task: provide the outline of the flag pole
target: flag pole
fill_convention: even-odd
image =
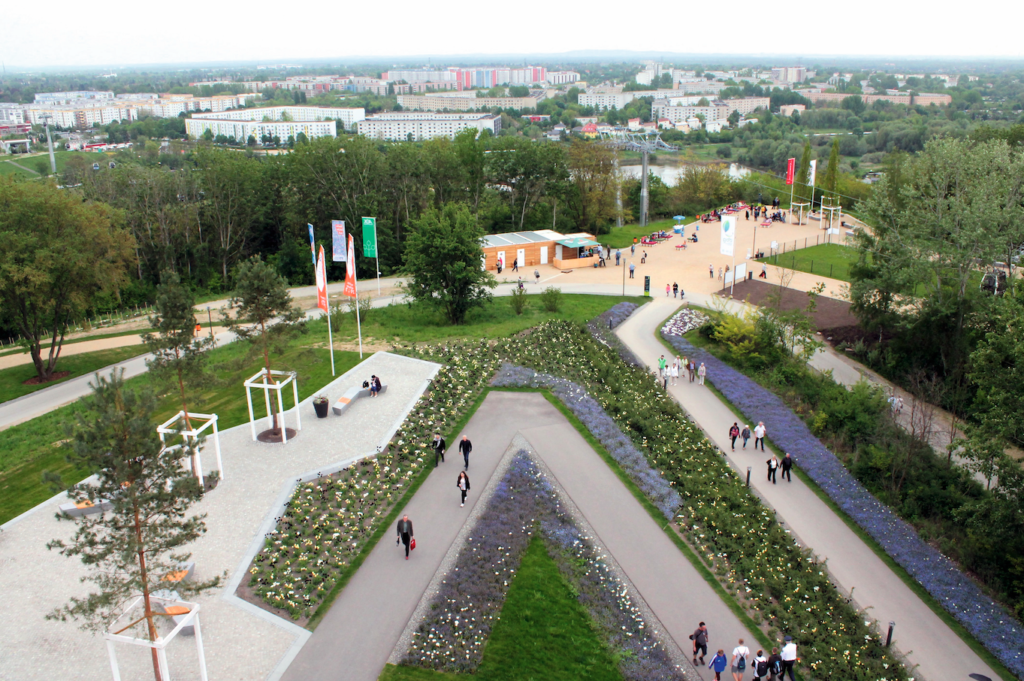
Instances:
[[[357,282],[355,286],[356,292],[355,301],[356,309],[357,331],[358,337],[360,358],[363,359],[363,351],[361,333],[361,327],[359,306],[358,293],[358,287]]]
[[[381,273],[379,267],[379,248],[377,251],[376,264],[377,273],[378,293],[379,298],[381,294],[380,275]]]
[[[336,376],[335,369],[334,351],[332,335],[332,329],[329,300],[329,294],[327,294],[328,304],[328,310],[326,314],[328,323],[329,341],[332,373],[332,377]],[[325,292],[326,290],[326,275],[325,277]],[[325,274],[326,272],[326,266],[325,268]]]

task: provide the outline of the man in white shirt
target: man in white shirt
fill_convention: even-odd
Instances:
[[[790,681],[795,681],[794,670],[795,664],[797,660],[797,646],[791,636],[785,636],[785,644],[781,652],[782,662],[782,677],[784,678],[788,671]]]
[[[755,441],[754,446],[755,451],[756,450],[759,442],[763,452],[764,450],[764,438],[766,433],[766,429],[762,421],[758,423],[754,430]]]
[[[739,639],[737,647],[735,647],[732,653],[731,666],[731,670],[735,681],[741,681],[748,664],[748,659],[750,656],[750,651],[748,647],[744,645],[743,639]]]

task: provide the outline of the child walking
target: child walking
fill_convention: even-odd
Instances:
[[[717,653],[710,661],[707,667],[715,672],[715,677],[716,681],[721,681],[721,674],[728,664],[728,659],[725,654],[723,649],[719,649]]]

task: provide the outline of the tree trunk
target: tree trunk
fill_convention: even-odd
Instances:
[[[261,321],[261,336],[263,343],[266,373],[266,382],[272,385],[276,383],[272,378],[271,367],[269,360],[269,350],[266,337],[265,322]],[[274,408],[275,403],[273,397],[269,401],[273,424],[273,430],[277,433],[279,432],[278,419],[278,415]]]
[[[189,413],[187,407],[185,390],[181,368],[179,363],[177,370],[179,387],[181,396],[183,414],[186,430],[192,430]],[[196,468],[196,452],[190,447],[190,466],[193,476],[199,477]],[[175,350],[176,358],[180,360],[180,353],[177,348]],[[198,446],[198,438],[195,445]]]
[[[145,549],[142,542],[142,523],[137,503],[134,508],[134,526],[137,543],[139,547],[137,552],[140,566],[140,579],[142,586],[144,606],[144,614],[150,641],[157,641],[158,635],[154,622],[149,590],[148,577],[145,554]],[[151,653],[154,671],[155,681],[162,681],[158,652],[155,648],[151,648]]]

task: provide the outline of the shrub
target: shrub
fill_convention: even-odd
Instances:
[[[562,291],[556,287],[548,286],[541,295],[541,301],[544,308],[547,312],[555,313],[559,311],[562,301]]]
[[[517,315],[521,315],[523,312],[527,304],[526,299],[527,294],[525,288],[515,288],[510,297],[510,302],[513,309]]]

